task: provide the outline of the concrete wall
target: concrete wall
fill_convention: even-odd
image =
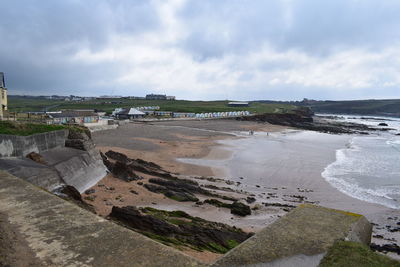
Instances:
[[[5,157],[23,157],[32,152],[36,152],[39,153],[47,151],[54,148],[64,147],[66,139],[68,135],[68,130],[60,130],[26,136],[4,135],[0,135],[0,158]]]

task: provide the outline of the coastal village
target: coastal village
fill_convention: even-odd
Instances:
[[[330,117],[316,117],[310,108],[302,106],[241,101],[197,102],[182,103],[173,96],[162,94],[148,94],[144,97],[103,96],[99,97],[59,96],[13,96],[6,87],[6,76],[0,71],[1,108],[0,122],[0,264],[31,266],[246,266],[278,262],[279,266],[320,266],[335,266],[337,258],[346,263],[357,253],[384,266],[398,266],[397,259],[400,249],[396,243],[400,220],[395,210],[355,199],[341,193],[321,179],[321,171],[331,160],[332,144],[344,144],[347,135],[367,135],[371,132],[395,131],[386,125],[367,125],[335,121]],[[298,133],[311,136],[310,140],[303,138],[301,142],[291,138]],[[248,176],[242,169],[244,163],[253,166]],[[39,104],[26,107],[16,101]],[[269,144],[270,150],[264,151],[262,144]],[[327,146],[321,135],[330,138]],[[281,165],[289,160],[292,166]],[[257,177],[265,174],[268,180]],[[310,147],[319,147],[315,152]]]

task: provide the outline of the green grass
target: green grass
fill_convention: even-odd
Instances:
[[[273,104],[252,102],[249,107],[228,107],[228,100],[224,101],[198,101],[176,100],[172,101],[168,100],[142,100],[120,99],[97,99],[89,101],[79,102],[68,102],[56,100],[52,100],[15,96],[10,96],[8,102],[8,108],[10,112],[44,111],[45,110],[52,111],[66,109],[96,109],[103,110],[110,113],[117,107],[128,107],[151,106],[159,106],[161,111],[189,112],[190,113],[215,112],[223,112],[245,110],[255,113],[264,113],[289,112],[296,108],[295,106],[287,104],[275,103]],[[123,102],[120,104],[101,104],[104,102],[109,102],[111,101]]]
[[[34,134],[48,132],[57,130],[61,130],[66,128],[65,126],[57,125],[36,124],[32,123],[19,123],[8,121],[0,121],[0,134],[6,134],[13,135],[26,136]]]
[[[400,262],[374,252],[368,247],[362,244],[353,242],[343,241],[337,241],[333,246],[328,252],[321,262],[319,266],[322,267],[345,267],[349,266],[354,267],[391,267],[400,266]]]

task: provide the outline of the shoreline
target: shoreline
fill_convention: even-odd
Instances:
[[[197,127],[206,128],[201,130],[188,126],[191,122],[166,122],[158,124],[134,124],[122,130],[128,138],[127,142],[140,143],[146,144],[133,149],[130,145],[107,146],[107,140],[102,139],[106,134],[95,133],[95,138],[98,148],[104,152],[112,150],[126,154],[129,158],[138,158],[156,163],[182,178],[192,179],[204,186],[213,186],[231,188],[234,192],[223,192],[217,189],[215,192],[231,195],[243,199],[249,196],[254,196],[257,200],[253,207],[257,207],[250,216],[242,217],[232,216],[227,208],[218,208],[207,204],[199,206],[193,203],[176,202],[161,195],[150,192],[135,182],[127,182],[108,176],[93,187],[96,191],[96,200],[87,202],[94,205],[101,216],[106,216],[112,206],[105,201],[113,199],[111,203],[118,206],[134,205],[140,207],[147,206],[167,210],[182,210],[192,215],[238,227],[248,232],[256,232],[285,214],[289,210],[279,204],[293,206],[303,203],[312,203],[338,209],[358,211],[365,216],[372,222],[379,225],[373,230],[376,237],[382,234],[383,238],[373,238],[373,243],[382,244],[388,240],[384,225],[387,221],[387,216],[394,216],[389,212],[382,212],[382,207],[373,207],[369,203],[352,198],[340,192],[326,181],[321,175],[322,169],[314,170],[314,174],[307,178],[303,177],[297,181],[303,186],[299,186],[288,177],[276,183],[262,185],[260,180],[254,181],[247,177],[235,175],[220,166],[213,166],[208,163],[218,161],[222,162],[239,160],[233,157],[242,150],[235,145],[251,138],[256,138],[263,132],[271,132],[271,139],[279,135],[288,135],[288,127],[244,122],[237,122],[233,121],[221,126],[198,123]],[[239,136],[233,133],[248,130],[256,130],[255,137]],[[187,251],[187,253],[203,260],[208,257],[214,258],[202,252]],[[225,179],[211,182],[206,179],[198,179],[201,177],[224,177]],[[146,134],[134,127],[150,128],[152,134]],[[144,181],[148,180],[151,176],[144,175]],[[199,162],[206,160],[207,164],[199,164]],[[319,170],[319,178],[314,177]],[[115,135],[112,140],[119,139]],[[136,191],[138,195],[129,192]],[[115,190],[108,190],[111,186]],[[205,200],[204,196],[198,199]],[[400,237],[394,240],[399,242]],[[120,199],[115,201],[116,196]],[[334,160],[334,156],[329,159]]]

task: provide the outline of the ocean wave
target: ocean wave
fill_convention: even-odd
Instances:
[[[400,209],[400,204],[398,200],[400,196],[400,184],[380,184],[378,183],[365,185],[362,178],[371,175],[376,167],[374,164],[371,164],[371,160],[360,160],[360,154],[363,157],[368,157],[368,153],[366,153],[360,145],[356,144],[356,140],[354,137],[346,146],[346,148],[337,150],[336,153],[336,161],[327,166],[321,174],[323,178],[333,186],[343,193],[352,197],[365,201],[379,204],[396,209]]]
[[[400,145],[400,140],[389,140],[385,142],[387,143],[385,144],[392,145],[397,145],[395,146]]]

